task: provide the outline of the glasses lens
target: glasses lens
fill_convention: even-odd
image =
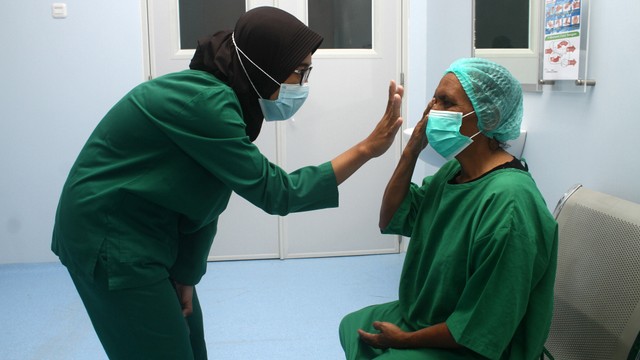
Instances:
[[[308,80],[308,78],[312,69],[312,66],[310,66],[304,69],[295,70],[294,72],[298,74],[300,77],[300,83],[298,84],[302,85],[305,84]]]

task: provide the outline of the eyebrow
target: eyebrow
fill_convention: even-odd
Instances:
[[[433,93],[435,94],[431,97],[433,98],[437,98],[435,99],[443,101],[445,100],[450,101],[452,100],[452,97],[447,92],[443,92],[439,94],[437,93]]]
[[[456,99],[458,95],[455,91],[449,88],[446,88],[439,91],[434,91],[433,97],[438,98],[436,99],[441,99],[456,100]]]

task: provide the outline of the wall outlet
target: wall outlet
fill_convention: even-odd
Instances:
[[[55,18],[66,18],[67,16],[67,7],[66,3],[53,3],[52,6],[52,17]]]

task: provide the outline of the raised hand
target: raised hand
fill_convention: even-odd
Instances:
[[[363,145],[366,146],[367,150],[372,157],[378,157],[386,152],[393,142],[399,129],[402,124],[401,110],[402,98],[404,91],[403,86],[397,85],[392,79],[388,89],[388,99],[385,112],[380,120],[370,135],[363,141]]]

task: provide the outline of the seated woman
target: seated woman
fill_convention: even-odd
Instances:
[[[484,59],[472,58],[455,61],[446,72],[416,127],[388,184],[381,205],[379,226],[383,232],[411,237],[401,276],[398,301],[368,307],[345,316],[340,325],[340,339],[348,359],[534,359],[540,356],[551,323],[557,250],[557,224],[548,209],[525,163],[504,151],[505,141],[519,137],[522,115],[523,100],[521,86],[504,67]],[[436,173],[424,179],[421,186],[410,182],[418,156],[428,144],[449,161]]]

